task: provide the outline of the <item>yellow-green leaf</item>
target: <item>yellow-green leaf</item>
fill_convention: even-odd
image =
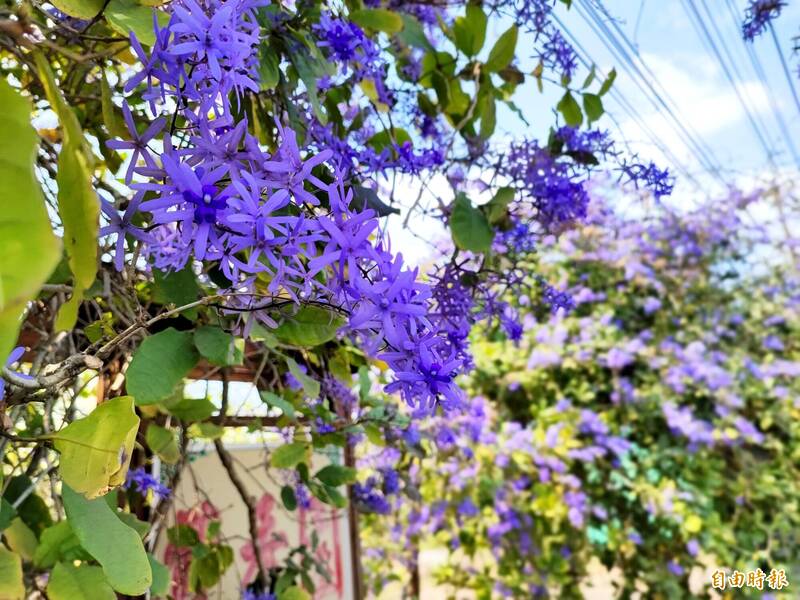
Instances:
[[[81,544],[93,558],[99,562],[108,581],[115,590],[126,595],[137,596],[145,593],[152,583],[152,572],[149,561],[139,534],[120,520],[104,498],[87,499],[64,483],[62,491],[64,507],[69,521]]]
[[[103,8],[104,0],[52,0],[52,4],[61,11],[70,16],[87,20],[94,18]]]
[[[11,521],[10,526],[3,532],[9,547],[27,561],[32,560],[38,547],[38,542],[35,533],[23,522],[21,518],[17,517]]]
[[[116,595],[106,579],[101,567],[85,565],[77,566],[70,563],[57,563],[51,573],[47,588],[47,595],[50,600],[116,600]]]
[[[155,42],[155,33],[153,27],[153,20],[154,8],[143,5],[136,0],[111,0],[104,12],[104,16],[113,29],[127,37],[132,31],[141,43],[151,47]],[[160,11],[154,11],[161,27],[165,26],[169,19],[167,13]]]
[[[151,423],[147,428],[145,437],[148,445],[153,452],[157,454],[162,461],[169,464],[174,464],[180,459],[180,452],[175,434],[168,429]]]
[[[61,453],[60,472],[65,482],[75,490],[91,498],[104,494],[110,489],[123,483],[127,472],[140,419],[135,413],[133,400],[129,395],[110,400],[99,405],[87,417],[75,421],[61,430],[46,437],[54,441],[55,448]]]
[[[77,314],[77,304],[85,291],[93,282],[96,277],[100,204],[92,184],[92,171],[91,158],[76,114],[66,102],[59,89],[49,64],[42,54],[36,53],[36,59],[39,75],[44,85],[45,93],[52,109],[56,112],[63,128],[63,141],[58,161],[57,183],[58,187],[58,208],[64,230],[64,243],[74,280],[74,289],[72,303],[66,310],[65,315],[60,317],[57,324],[59,329],[69,329],[74,325]]]
[[[21,600],[25,597],[25,592],[22,569],[21,557],[1,546],[0,547],[0,600]]]
[[[37,151],[38,139],[30,124],[31,105],[4,80],[0,80],[0,131],[0,225],[0,327],[0,361],[4,361],[16,343],[19,329],[19,319],[27,302],[33,298],[58,263],[60,256],[59,242],[52,230],[41,190],[35,176],[34,167]]]

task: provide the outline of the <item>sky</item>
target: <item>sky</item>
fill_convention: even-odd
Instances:
[[[676,176],[676,188],[669,202],[687,208],[724,192],[732,184],[747,190],[777,173],[792,176],[800,163],[800,109],[794,99],[769,30],[748,47],[739,33],[747,0],[573,0],[571,9],[558,2],[555,13],[567,32],[580,41],[580,57],[604,75],[614,67],[618,72],[613,92],[604,97],[606,114],[596,125],[611,130],[615,139],[625,142],[626,150],[671,169]],[[498,134],[509,139],[525,135],[543,138],[554,121],[553,109],[563,91],[552,83],[540,94],[531,78],[517,90],[515,101],[531,126],[526,126],[509,108],[498,107]],[[391,218],[389,228],[394,244],[411,263],[423,264],[430,258],[433,240],[449,237],[441,222],[431,220],[417,221],[415,235],[402,228],[400,219]],[[800,34],[800,3],[790,2],[773,24],[792,78],[800,94],[799,57],[793,50],[793,36]],[[590,2],[606,26],[626,48],[639,73],[621,56],[612,52],[587,11]],[[487,32],[487,49],[511,22],[494,22],[494,30]],[[718,57],[694,19],[694,5],[717,48]],[[407,200],[416,198],[418,187],[410,180],[400,187]],[[431,188],[446,197],[451,197],[446,180],[434,181]],[[520,36],[516,55],[525,57],[524,46],[534,47],[532,38]],[[581,66],[572,86],[580,86],[589,70]],[[536,59],[518,65],[525,72],[532,72]],[[655,89],[663,102],[656,99],[650,89]]]
[[[605,97],[607,115],[599,124],[621,135],[636,153],[674,167],[678,174],[680,163],[699,184],[680,176],[677,197],[720,191],[721,181],[741,181],[777,170],[795,169],[798,165],[789,144],[800,150],[800,109],[795,102],[769,31],[751,44],[752,53],[763,68],[764,81],[760,80],[739,30],[747,2],[743,0],[595,0],[591,2],[608,28],[633,46],[627,49],[643,77],[638,77],[634,69],[609,49],[587,19],[589,0],[573,0],[572,9],[560,4],[556,8],[558,18],[583,46],[581,55],[603,72],[617,68],[616,92]],[[800,61],[793,51],[793,36],[800,33],[800,5],[791,1],[774,25],[794,82],[800,87],[797,68]],[[552,104],[552,96],[544,104],[529,95],[523,109],[533,120]],[[696,7],[729,73],[696,25],[691,7]],[[648,80],[677,118],[673,121],[652,94],[644,95],[638,84],[646,88]],[[712,176],[702,165],[703,159],[718,166],[721,177]],[[761,133],[763,143],[751,124],[745,105]],[[505,115],[504,124],[514,128],[512,115]],[[693,153],[690,139],[695,140],[701,151]],[[782,116],[786,136],[776,115]],[[620,94],[627,102],[627,106],[618,99]],[[679,121],[686,131],[674,122]]]

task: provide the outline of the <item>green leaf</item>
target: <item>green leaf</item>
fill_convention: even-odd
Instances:
[[[152,423],[147,428],[145,438],[148,445],[153,452],[158,455],[161,460],[168,464],[173,464],[177,463],[180,457],[180,452],[175,434],[170,430]]]
[[[456,18],[453,27],[456,47],[468,56],[474,56],[478,54],[482,48],[486,37],[487,17],[479,5],[469,4],[466,9],[466,14]]]
[[[129,134],[122,121],[116,107],[113,103],[111,90],[104,71],[100,80],[101,90],[101,109],[104,123],[109,134],[113,137],[127,137]]]
[[[411,140],[409,133],[405,130],[401,128],[394,128],[381,131],[373,135],[366,143],[378,152],[380,152],[386,148],[392,147],[396,144],[401,145],[406,142]]]
[[[307,449],[307,445],[302,442],[293,442],[279,447],[272,452],[270,459],[271,465],[276,468],[291,468],[305,460]]]
[[[284,343],[296,346],[311,347],[322,344],[335,338],[336,334],[343,323],[343,319],[340,314],[324,308],[312,305],[306,305],[301,307],[297,313],[285,319],[278,328],[273,331],[276,337]]]
[[[488,219],[491,224],[496,224],[504,219],[507,213],[507,208],[514,198],[515,192],[513,188],[509,187],[504,187],[499,189],[493,198],[486,206],[486,214]]]
[[[51,573],[47,587],[47,595],[50,600],[116,600],[116,595],[107,581],[102,568],[95,566],[82,565],[77,567],[68,563],[57,563]]]
[[[0,82],[0,129],[4,133],[0,138],[0,258],[0,358],[3,362],[16,344],[19,330],[19,319],[27,302],[34,298],[60,260],[59,241],[53,233],[42,193],[34,172],[39,139],[30,124],[31,106],[30,101],[20,96],[3,78]]]
[[[294,511],[297,506],[297,501],[295,493],[292,487],[288,485],[284,485],[281,489],[280,495],[283,503],[286,509],[290,511]]]
[[[201,355],[214,365],[225,366],[241,365],[243,361],[243,353],[244,345],[243,340],[237,339],[217,326],[204,326],[197,329],[194,333],[194,343]]]
[[[129,395],[109,400],[97,406],[87,417],[74,421],[60,431],[42,437],[54,440],[54,446],[61,453],[60,470],[64,482],[78,492],[92,498],[105,494],[110,489],[123,483],[128,469],[139,424],[139,417],[135,414],[133,400]]]
[[[115,590],[123,594],[135,596],[145,593],[152,583],[152,571],[141,539],[138,533],[123,523],[117,516],[104,498],[87,499],[64,483],[62,491],[63,502],[67,517],[76,535],[85,549],[99,562],[108,581]]]
[[[16,504],[16,513],[38,538],[43,531],[53,523],[49,508],[43,499],[36,493],[30,493],[31,488],[36,488],[36,484],[28,477],[24,475],[17,475],[8,480],[6,490],[2,498],[10,504],[10,510],[14,510],[12,506]],[[23,495],[24,499],[18,502]]]
[[[570,91],[567,91],[556,106],[557,110],[561,113],[565,120],[566,124],[575,127],[580,126],[583,120],[583,117],[580,106],[573,96]]]
[[[315,477],[320,481],[326,485],[336,487],[354,482],[356,478],[356,471],[354,468],[331,464],[324,467],[316,473]]]
[[[397,34],[399,39],[408,46],[412,46],[423,49],[432,49],[431,45],[420,22],[412,15],[405,13],[400,14],[403,24],[403,30]]]
[[[225,431],[224,427],[213,423],[205,422],[198,422],[191,425],[187,431],[188,437],[199,438],[216,439],[221,438]]]
[[[136,351],[126,374],[127,391],[134,397],[137,405],[146,405],[158,403],[172,395],[197,362],[199,357],[193,341],[192,331],[178,331],[173,328],[168,328],[144,340]]]
[[[516,47],[518,34],[518,29],[516,25],[512,25],[509,29],[502,34],[495,43],[485,64],[485,68],[491,72],[496,72],[501,70],[508,66],[513,59]]]
[[[261,44],[259,51],[259,60],[258,65],[260,80],[260,87],[262,91],[270,90],[276,87],[280,80],[281,73],[279,66],[280,55],[269,43],[265,42]]]
[[[492,136],[496,127],[496,101],[492,93],[487,93],[484,97],[482,103],[482,108],[480,114],[481,119],[480,128],[480,136],[485,139],[487,139]]]
[[[166,597],[169,591],[171,580],[171,575],[169,569],[162,563],[155,558],[152,554],[148,553],[147,555],[153,575],[153,582],[150,588],[151,597]]]
[[[200,540],[197,531],[189,525],[182,524],[169,528],[167,531],[167,536],[170,543],[179,547],[192,547],[200,544]]]
[[[154,10],[161,27],[165,26],[169,19],[167,13],[143,5],[136,0],[110,0],[103,14],[111,27],[127,38],[132,31],[141,43],[151,47],[155,42],[155,33],[153,27],[153,18]]]
[[[14,518],[17,516],[17,512],[10,502],[9,502],[4,498],[0,498],[0,531],[6,529]]]
[[[35,533],[18,517],[11,521],[10,526],[3,532],[9,547],[26,561],[32,561],[38,546],[38,542]]]
[[[45,530],[42,534],[37,548],[33,557],[33,564],[40,569],[51,569],[56,562],[63,561],[86,560],[92,559],[83,548],[68,521],[64,520],[57,523]]]
[[[601,86],[598,92],[598,96],[602,96],[606,94],[611,88],[616,78],[617,74],[616,70],[612,68],[605,80]]]
[[[302,371],[296,361],[292,358],[286,357],[285,360],[290,372],[302,385],[306,395],[311,398],[318,398],[320,391],[320,386],[319,382],[312,378]]]
[[[69,303],[64,306],[56,321],[56,330],[67,330],[73,327],[77,318],[77,309],[85,290],[90,287],[96,277],[97,263],[100,203],[92,182],[91,156],[86,147],[86,142],[76,114],[66,102],[55,80],[49,64],[42,54],[37,53],[35,57],[40,78],[44,86],[45,93],[53,111],[57,114],[63,129],[63,142],[59,157],[56,181],[58,188],[58,208],[64,232],[63,238],[68,260],[74,279],[74,291]]]
[[[179,271],[165,272],[157,269],[153,270],[154,284],[154,294],[153,299],[157,302],[163,304],[174,304],[179,307],[189,304],[197,300],[199,289],[196,277],[190,266],[188,266]]]
[[[350,20],[364,28],[385,32],[389,34],[395,34],[403,30],[404,24],[403,20],[398,13],[386,9],[377,8],[373,9],[364,9],[353,11],[350,15]]]
[[[173,405],[168,405],[167,410],[173,415],[185,422],[200,421],[208,419],[216,410],[216,406],[209,400],[205,398],[195,399],[189,398],[185,398]]]
[[[592,65],[589,73],[583,83],[582,90],[588,88],[594,80],[596,76],[596,66]]]
[[[458,248],[478,253],[484,253],[489,251],[494,237],[494,231],[481,211],[473,207],[468,197],[463,193],[459,193],[455,200],[449,222],[453,239]]]
[[[295,415],[295,409],[293,405],[282,397],[267,391],[263,391],[259,393],[261,398],[268,406],[280,409],[284,415],[291,419],[293,419]]]
[[[600,96],[589,93],[583,93],[583,107],[589,124],[599,119],[604,114],[604,107]]]
[[[104,4],[104,0],[55,0],[51,3],[61,11],[70,16],[86,20],[92,19],[102,11]]]
[[[283,590],[278,596],[278,600],[311,600],[311,596],[302,588],[298,586],[292,586]]]
[[[25,596],[25,588],[23,579],[22,564],[21,557],[0,545],[0,597],[4,600],[22,600]]]

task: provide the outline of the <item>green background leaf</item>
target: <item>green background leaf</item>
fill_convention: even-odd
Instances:
[[[516,25],[512,25],[509,29],[502,34],[495,43],[491,50],[488,58],[485,64],[485,68],[489,71],[496,72],[501,70],[508,66],[513,59],[517,43],[518,29]]]
[[[404,23],[400,15],[395,12],[386,9],[377,8],[373,9],[363,9],[354,11],[349,15],[352,21],[364,28],[382,31],[391,34],[398,33],[403,29]]]
[[[280,468],[292,468],[305,459],[307,451],[307,445],[302,442],[293,442],[279,447],[272,452],[270,460],[273,467]]]
[[[0,597],[4,600],[22,600],[25,595],[25,590],[23,580],[21,557],[1,546],[0,547]]]
[[[313,305],[307,305],[301,307],[297,313],[285,319],[278,328],[273,331],[276,337],[284,343],[303,347],[311,347],[322,344],[335,338],[337,332],[343,323],[343,318],[338,313]]]
[[[57,563],[51,573],[47,588],[47,593],[50,600],[116,600],[116,595],[108,583],[101,567],[84,565],[77,566],[67,563]]]
[[[171,396],[182,382],[184,378],[197,363],[199,356],[194,344],[192,331],[178,331],[173,328],[169,328],[145,339],[135,353],[126,374],[127,391],[133,396],[137,405],[146,405],[158,403]]]
[[[237,339],[217,326],[203,326],[194,331],[194,343],[201,355],[214,365],[223,366],[241,365],[243,361],[243,341]]]
[[[108,581],[115,590],[121,593],[134,596],[145,593],[152,583],[152,571],[140,535],[121,521],[103,497],[88,500],[65,484],[62,493],[65,510],[71,525],[82,545],[101,565]]]
[[[180,457],[180,452],[175,434],[170,430],[152,423],[148,425],[145,436],[148,445],[152,451],[158,455],[160,459],[166,463],[171,464],[177,463]]]
[[[473,207],[468,197],[460,192],[456,197],[449,222],[453,239],[458,248],[478,253],[488,252],[494,237],[494,231],[481,211]]]

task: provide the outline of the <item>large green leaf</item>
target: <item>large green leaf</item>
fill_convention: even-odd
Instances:
[[[74,421],[61,430],[45,437],[53,440],[56,449],[61,453],[60,472],[65,482],[75,490],[91,498],[104,494],[110,489],[123,483],[127,472],[140,419],[135,413],[133,400],[129,395],[112,399],[97,406],[87,417]]]
[[[582,112],[579,104],[568,89],[555,108],[562,114],[567,125],[575,127],[581,125],[583,118]]]
[[[201,355],[214,365],[222,366],[241,365],[243,361],[243,353],[244,345],[243,340],[238,339],[216,326],[204,326],[197,329],[194,333],[194,343]]]
[[[453,239],[458,248],[478,253],[488,252],[494,237],[494,231],[481,211],[473,207],[468,197],[460,192],[456,197],[449,222]]]
[[[80,124],[75,113],[65,100],[55,80],[49,65],[43,55],[36,53],[36,59],[39,76],[44,85],[44,90],[51,107],[58,116],[63,129],[63,143],[59,155],[57,176],[59,213],[64,231],[64,243],[74,280],[74,291],[69,303],[62,307],[55,327],[60,330],[72,329],[77,318],[77,309],[82,299],[84,291],[92,284],[96,277],[100,204],[92,184],[92,171],[91,160]]]
[[[135,596],[145,593],[152,583],[152,572],[149,561],[139,534],[120,520],[104,498],[87,499],[65,484],[62,491],[63,502],[67,517],[76,535],[85,549],[99,562],[108,581],[115,590],[123,594]]]
[[[0,361],[4,362],[17,340],[20,316],[27,302],[34,298],[60,259],[59,242],[52,230],[45,206],[43,196],[34,172],[38,139],[30,124],[31,106],[28,100],[23,98],[4,80],[0,80],[0,131],[0,225],[0,316]]]
[[[343,322],[341,315],[332,311],[313,305],[305,305],[297,313],[285,319],[277,329],[273,332],[279,340],[285,343],[297,346],[310,347],[318,345],[334,339]]]
[[[311,600],[310,594],[302,588],[298,586],[292,586],[287,588],[278,594],[278,600]]]
[[[174,464],[180,459],[180,452],[175,434],[170,430],[155,424],[150,424],[147,428],[145,437],[148,445],[153,452],[158,455],[161,460],[169,464]]]
[[[127,391],[134,397],[137,405],[146,405],[158,403],[171,396],[197,362],[199,357],[193,341],[192,331],[177,331],[171,327],[144,340],[135,353],[126,374]]]
[[[167,410],[173,415],[185,422],[202,421],[210,417],[216,411],[216,406],[209,400],[205,398],[185,398],[174,404],[170,404],[166,406]]]
[[[32,560],[38,547],[38,541],[33,531],[18,517],[12,520],[9,527],[3,532],[9,547],[27,561]]]
[[[148,553],[148,558],[151,568],[153,576],[153,582],[150,589],[151,596],[157,598],[162,597],[166,597],[169,591],[171,580],[171,575],[169,569],[163,564],[155,558],[152,554]]]
[[[400,32],[404,26],[404,22],[399,14],[388,9],[376,8],[374,9],[364,9],[353,11],[350,15],[351,20],[362,27],[385,32],[391,34]]]
[[[154,300],[162,304],[174,303],[177,306],[183,306],[191,303],[198,299],[199,288],[196,277],[190,266],[178,271],[166,272],[156,269],[153,272],[154,284]],[[185,314],[189,314],[188,310]]]
[[[292,468],[305,459],[308,448],[306,444],[302,442],[293,442],[279,447],[272,452],[270,460],[273,467],[278,468]]]
[[[21,557],[0,545],[0,600],[22,600],[25,595]]]
[[[153,27],[153,20],[154,8],[143,5],[135,0],[110,0],[104,12],[104,16],[113,29],[127,37],[132,31],[141,43],[151,47],[155,42],[155,33]],[[154,11],[162,27],[166,25],[169,18],[167,14],[161,11]]]
[[[49,600],[116,600],[116,595],[107,581],[101,567],[84,565],[76,566],[70,563],[61,562],[56,564],[50,575],[47,587],[47,592]]]
[[[479,5],[471,4],[467,6],[465,16],[457,17],[453,25],[453,30],[456,46],[464,53],[469,56],[473,56],[479,53],[483,46],[486,37],[487,17]]]
[[[104,4],[104,0],[53,0],[52,4],[57,8],[68,15],[74,17],[81,19],[89,20],[95,17],[103,8]]]
[[[324,484],[335,487],[354,482],[356,477],[356,470],[350,467],[332,464],[324,467],[316,473],[315,477]]]
[[[514,56],[517,42],[518,30],[516,25],[512,25],[509,29],[502,34],[495,43],[491,50],[488,58],[485,64],[485,68],[489,71],[494,72],[500,71],[509,65]]]
[[[41,535],[39,544],[33,556],[33,564],[40,569],[48,569],[60,561],[70,562],[76,560],[87,560],[91,558],[82,547],[78,539],[68,521],[63,520],[46,529]]]

